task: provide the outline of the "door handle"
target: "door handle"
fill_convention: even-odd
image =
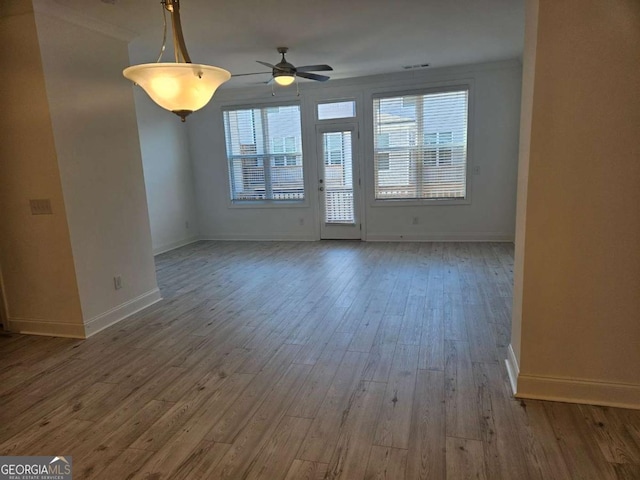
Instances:
[[[324,187],[320,186],[322,187],[319,187],[319,191],[324,191]]]

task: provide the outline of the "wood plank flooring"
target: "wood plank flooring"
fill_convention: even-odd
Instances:
[[[437,243],[373,243],[327,241],[319,242],[201,242],[158,256],[156,262],[163,301],[85,341],[0,333],[0,455],[73,455],[74,479],[266,479],[270,480],[323,479],[369,480],[378,479],[640,479],[640,411],[533,401],[515,401],[511,396],[503,360],[509,343],[513,250],[509,244]]]

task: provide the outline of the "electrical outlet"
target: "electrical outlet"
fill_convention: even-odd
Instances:
[[[415,225],[419,224],[419,217],[413,217],[412,222],[413,225]]]
[[[118,275],[113,278],[114,282],[114,286],[115,290],[118,290],[122,288],[122,277],[119,275]]]
[[[304,225],[304,218],[300,217],[302,218],[299,218],[299,225],[302,226]]]
[[[189,221],[185,221],[185,229],[187,229],[188,231],[189,227]]]

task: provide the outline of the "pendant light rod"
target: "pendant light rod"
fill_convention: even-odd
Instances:
[[[163,56],[166,48],[167,28],[167,20],[166,9],[164,5],[164,3],[161,4],[163,16],[163,34],[162,45],[157,59],[156,62],[157,63],[161,62]]]
[[[175,59],[176,63],[192,63],[188,53],[181,25],[179,0],[162,0],[165,9],[171,13],[172,21],[173,38]]]

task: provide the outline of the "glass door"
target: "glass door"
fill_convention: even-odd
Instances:
[[[322,239],[361,239],[361,234],[359,213],[359,186],[360,180],[358,158],[356,153],[357,139],[357,128],[355,124],[341,124],[318,127],[317,132],[319,155],[318,188]]]

